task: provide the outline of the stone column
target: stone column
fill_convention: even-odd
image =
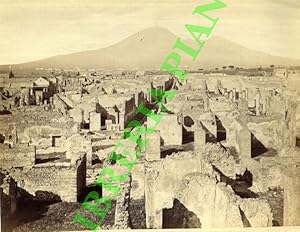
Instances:
[[[242,90],[242,95],[241,93],[242,96],[241,97],[242,99],[246,99],[246,94],[245,90]]]
[[[36,95],[36,105],[40,105],[40,99],[39,95]]]
[[[30,95],[30,91],[31,90],[27,89],[24,99],[24,101],[26,105],[29,105],[30,101],[29,103]]]
[[[148,102],[152,103],[152,97],[150,91],[151,91],[151,87],[150,90],[148,87],[147,92],[147,98]]]
[[[23,107],[24,105],[24,99],[22,95],[20,97],[20,107]]]
[[[119,122],[121,132],[123,130],[124,130],[125,116],[126,115],[122,112],[120,112],[119,115]]]
[[[50,97],[50,104],[53,105],[54,104],[53,97]]]
[[[233,91],[231,89],[229,92],[229,99],[233,100],[231,99],[233,99]]]
[[[233,88],[233,99],[231,100],[235,101],[236,99],[236,88]]]
[[[219,94],[219,88],[217,84],[215,87],[215,94]]]
[[[158,204],[159,198],[155,184],[156,183],[155,178],[158,174],[157,171],[153,170],[151,171],[147,171],[145,177],[145,202],[146,222],[146,227],[149,229],[161,229],[162,227],[162,220],[163,216],[162,209],[157,206]]]
[[[255,97],[255,103],[256,111],[256,115],[259,116],[260,114],[260,107],[261,97],[258,89],[258,92]]]
[[[96,112],[90,112],[89,119],[90,117],[90,131],[94,132],[96,131],[100,131],[101,129],[101,114]]]
[[[204,95],[203,99],[204,103],[204,110],[205,112],[209,111],[209,100],[207,95]]]
[[[265,114],[267,113],[267,99],[266,97],[263,101],[262,108],[262,113]]]

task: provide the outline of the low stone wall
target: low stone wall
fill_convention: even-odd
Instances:
[[[18,186],[35,196],[37,191],[43,191],[51,193],[59,196],[62,201],[71,202],[77,202],[77,198],[82,192],[85,186],[86,172],[86,160],[85,156],[83,156],[73,165],[67,163],[61,164],[48,163],[34,166],[34,167],[28,170],[24,170],[18,169],[13,170],[11,174],[18,182]]]
[[[5,169],[9,169],[15,167],[31,167],[34,165],[35,161],[35,149],[34,147],[22,144],[18,144],[11,148],[5,145],[1,145],[0,150],[0,156],[1,160],[0,164],[0,168]]]

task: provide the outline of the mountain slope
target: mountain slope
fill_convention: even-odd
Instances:
[[[153,27],[137,33],[110,47],[94,50],[75,53],[64,55],[56,56],[41,60],[17,65],[15,66],[26,68],[46,67],[69,68],[73,67],[88,68],[119,69],[148,69],[159,68],[167,54],[172,51],[172,47],[177,37],[165,28]],[[187,55],[182,57],[183,61],[182,65],[195,68],[207,68],[220,67],[224,65],[233,65],[243,67],[255,67],[259,65],[268,66],[272,64],[277,65],[300,65],[300,60],[278,57],[270,55],[260,52],[248,49],[235,43],[220,37],[212,37],[206,44],[198,58],[194,63]]]

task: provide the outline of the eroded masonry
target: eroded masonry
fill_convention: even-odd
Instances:
[[[121,173],[124,168],[108,159],[116,143],[120,140],[133,152],[136,145],[128,140],[122,140],[123,132],[129,121],[136,117],[136,109],[141,102],[150,107],[155,105],[149,89],[177,89],[177,96],[170,102],[165,102],[168,111],[162,114],[162,120],[154,133],[146,135],[150,141],[131,174],[128,182],[122,184],[121,194],[114,198],[113,205],[103,227],[107,229],[146,228],[209,228],[287,226],[300,225],[300,156],[299,91],[289,88],[294,78],[298,78],[300,73],[285,69],[269,69],[259,76],[245,70],[234,76],[225,73],[191,72],[184,86],[168,74],[156,71],[131,72],[73,71],[58,71],[44,72],[42,76],[20,78],[11,70],[0,77],[0,169],[2,220],[7,222],[7,230],[23,231],[34,228],[81,230],[85,228],[71,221],[88,191],[95,190],[102,196],[112,197],[110,192],[93,184],[100,170],[105,167],[110,167]],[[143,126],[151,128],[154,122],[149,118],[145,118]],[[96,222],[98,217],[87,210],[85,216]]]

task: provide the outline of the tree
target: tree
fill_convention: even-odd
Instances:
[[[270,65],[270,68],[274,68],[276,66],[274,65]]]
[[[230,69],[234,69],[235,66],[231,65],[229,67]]]
[[[221,67],[225,70],[227,67],[228,66],[225,66]]]

